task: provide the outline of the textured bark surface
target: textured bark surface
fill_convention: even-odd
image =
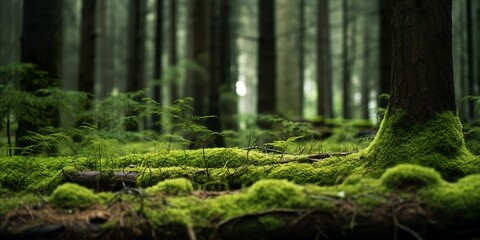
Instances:
[[[258,2],[259,6],[259,33],[258,56],[258,96],[257,113],[273,113],[277,111],[276,88],[276,59],[275,20],[275,0],[263,0]]]
[[[401,109],[407,112],[409,120],[421,123],[427,122],[437,113],[448,111],[456,111],[453,79],[451,43],[451,0],[427,0],[423,1],[409,0],[394,0],[393,23],[392,74],[392,82],[391,97],[389,105],[389,114],[394,114],[396,110]]]
[[[391,85],[391,62],[392,40],[391,31],[392,33],[392,0],[379,0],[380,10],[380,57],[379,61],[380,67],[379,94],[389,94]],[[388,100],[382,97],[378,98],[378,106],[381,108],[386,108],[388,104]]]

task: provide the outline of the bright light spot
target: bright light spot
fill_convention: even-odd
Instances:
[[[111,92],[111,94],[112,96],[116,96],[120,93],[118,88],[113,88]]]
[[[236,91],[237,95],[242,97],[246,95],[247,91],[247,89],[245,83],[242,81],[237,81],[236,84]]]

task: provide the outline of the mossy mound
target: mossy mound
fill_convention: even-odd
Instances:
[[[434,170],[430,168],[426,168],[408,164],[402,164],[390,169],[389,169],[382,175],[381,180],[383,185],[391,189],[419,189],[428,186],[432,186],[440,183],[442,179],[440,175]]]
[[[279,208],[284,207],[289,208],[296,207],[305,206],[306,195],[303,191],[303,187],[300,186],[286,180],[268,179],[270,180],[262,180],[257,182],[245,191],[245,199],[249,205],[254,205],[260,208]]]
[[[431,187],[422,192],[422,196],[427,202],[429,207],[433,209],[436,213],[444,217],[453,221],[464,218],[469,219],[479,218],[480,214],[480,175],[471,175],[466,177],[465,177],[454,183],[442,182],[442,184]]]
[[[50,198],[49,197],[49,202],[61,208],[65,208],[66,209],[71,208],[82,207],[86,207],[95,203],[99,202],[100,197],[91,190],[73,183],[66,183],[57,187],[53,192]]]
[[[179,178],[175,179],[169,179],[159,182],[153,186],[149,187],[145,189],[145,192],[149,194],[155,194],[162,193],[170,195],[190,195],[193,190],[193,186],[191,182],[184,178]]]

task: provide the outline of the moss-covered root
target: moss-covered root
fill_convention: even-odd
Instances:
[[[147,188],[145,190],[146,193],[152,195],[157,194],[180,195],[180,196],[184,195],[188,195],[193,191],[193,187],[191,182],[184,178],[177,178],[175,179],[169,179],[159,182],[155,185]]]
[[[370,146],[362,152],[366,160],[366,170],[374,175],[379,176],[383,171],[400,163],[408,163],[431,167],[440,172],[443,177],[449,180],[454,180],[472,173],[480,173],[480,166],[477,159],[466,149],[463,137],[461,123],[457,114],[453,112],[446,112],[436,115],[429,121],[425,123],[410,123],[405,112],[398,110],[394,113],[387,113],[380,127],[378,134]]]
[[[50,203],[51,203],[61,208],[65,208],[84,207],[88,206],[99,201],[98,196],[91,190],[73,183],[68,183],[61,185],[54,190],[50,198]]]

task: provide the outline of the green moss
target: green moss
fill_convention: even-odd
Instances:
[[[426,189],[419,195],[426,201],[426,205],[433,210],[437,214],[442,215],[447,219],[454,221],[459,218],[464,218],[471,219],[480,217],[480,175],[471,175],[461,179],[455,183],[444,183],[431,188]]]
[[[21,205],[39,203],[41,199],[37,196],[33,194],[26,193],[22,193],[20,194],[15,194],[7,196],[2,196],[1,198],[0,211],[0,215],[2,216],[7,213],[13,210],[18,209]]]
[[[383,185],[391,189],[419,189],[424,187],[431,186],[438,184],[442,181],[440,174],[433,169],[425,167],[408,164],[402,164],[389,169],[382,175],[381,180]]]
[[[178,178],[174,179],[170,179],[162,181],[151,187],[145,189],[145,190],[148,194],[165,193],[163,194],[174,195],[188,195],[193,191],[193,187],[191,183],[191,182],[184,178]]]
[[[267,179],[269,180],[261,180],[257,182],[249,188],[245,192],[246,201],[250,204],[259,208],[280,208],[284,207],[286,208],[297,207],[305,205],[306,197],[302,187],[286,180]]]
[[[49,199],[49,202],[59,207],[64,208],[86,207],[94,203],[99,202],[100,198],[94,194],[91,190],[73,183],[66,183],[61,185],[55,189]]]
[[[164,167],[187,166],[201,168],[234,168],[249,165],[266,165],[279,162],[281,160],[285,160],[300,161],[305,159],[305,156],[283,155],[283,156],[251,150],[250,151],[236,148],[207,148],[209,149],[185,150],[174,150],[167,152],[136,154],[131,154],[118,158],[118,160],[111,164],[115,167],[126,167],[130,165],[134,165],[157,168]]]
[[[471,173],[479,172],[478,162],[467,150],[463,139],[461,122],[456,113],[450,112],[435,115],[430,121],[422,124],[409,122],[405,112],[398,110],[394,113],[390,114],[387,112],[376,137],[369,147],[361,152],[367,162],[366,167],[366,172],[379,177],[383,171],[400,163],[416,164],[433,168],[440,172],[447,179],[455,179]]]

